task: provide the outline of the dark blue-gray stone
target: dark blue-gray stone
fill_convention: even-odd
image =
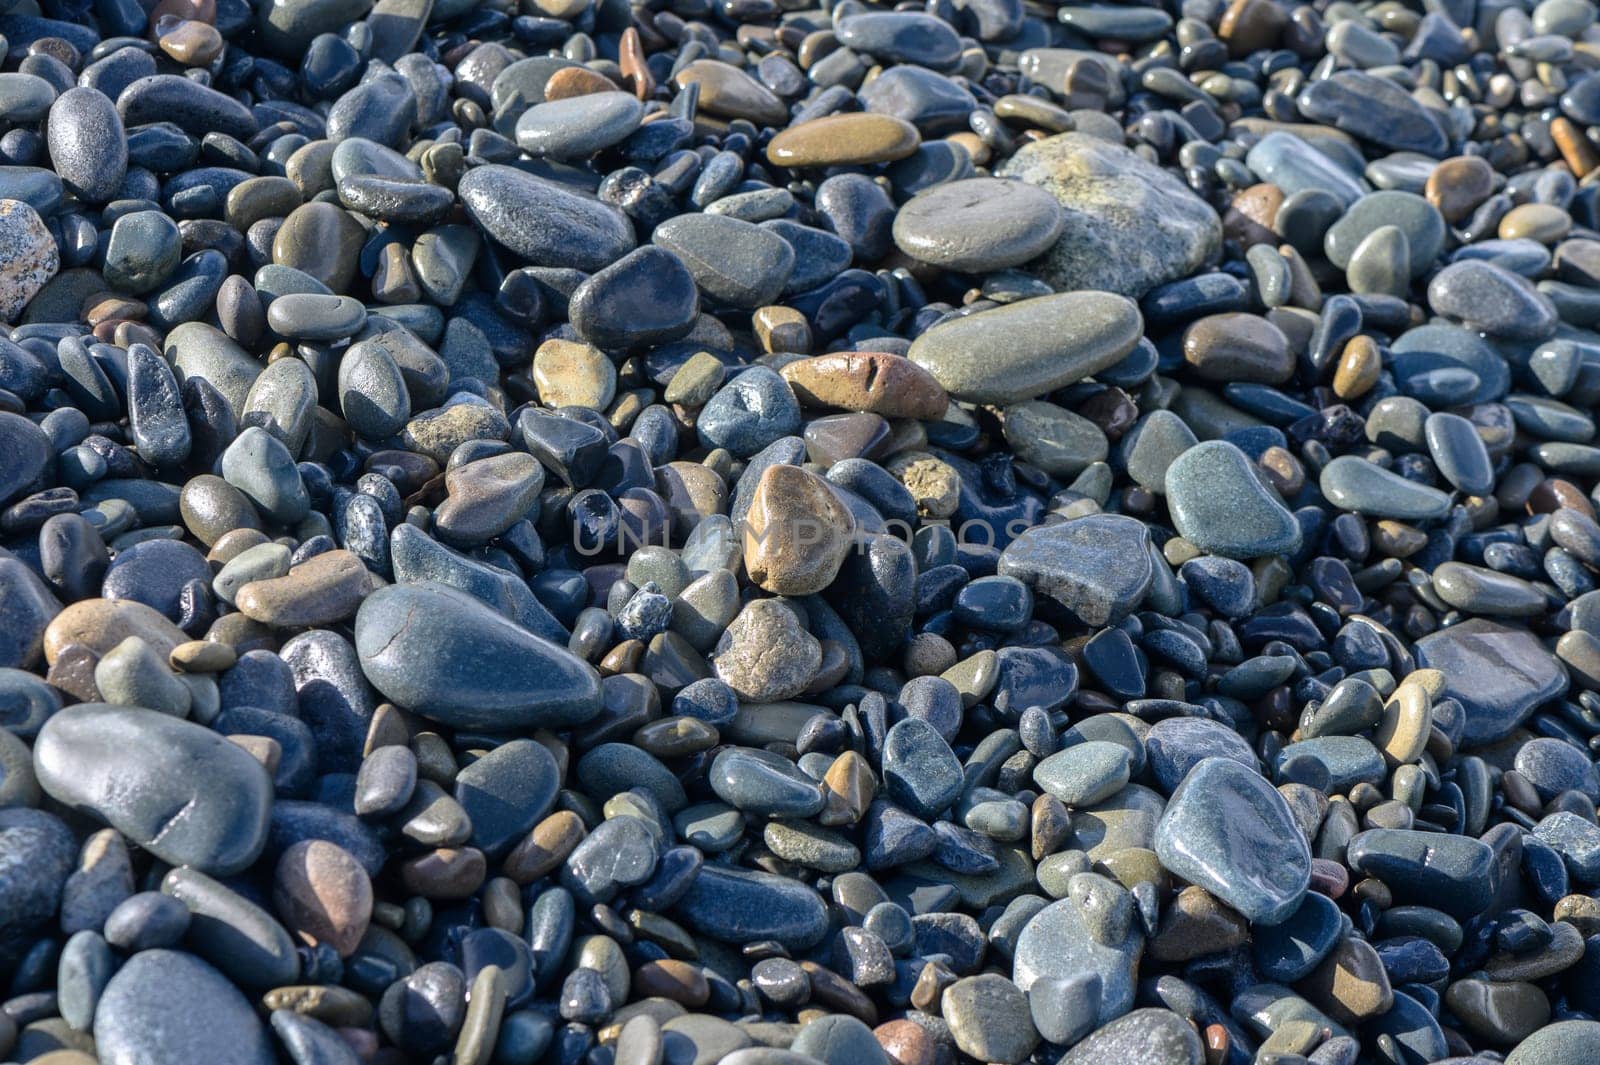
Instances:
[[[694,277],[678,256],[663,247],[652,246],[637,248],[584,280],[571,294],[568,313],[572,325],[582,339],[604,349],[627,349],[641,345],[663,343],[680,338],[692,329],[699,311],[699,292]]]
[[[1330,77],[1309,82],[1296,101],[1303,115],[1309,120],[1326,123],[1376,145],[1399,151],[1413,151],[1442,159],[1450,149],[1449,137],[1436,119],[1404,89],[1392,81],[1359,71],[1348,70],[1336,73]]]
[[[1560,854],[1572,876],[1583,883],[1590,885],[1600,884],[1600,829],[1594,823],[1568,811],[1559,811],[1542,819],[1534,829],[1534,835]]]
[[[960,62],[961,42],[951,25],[935,16],[919,12],[894,11],[869,13],[849,16],[836,23],[835,31],[841,43],[852,49],[889,63],[901,63],[938,70],[952,69]]]
[[[126,127],[134,127],[152,123],[169,122],[197,137],[216,132],[243,140],[249,140],[258,130],[257,120],[248,108],[233,98],[194,79],[170,74],[159,74],[137,79],[121,92],[117,100],[117,109]]]
[[[707,864],[673,912],[694,931],[711,938],[736,945],[771,938],[793,951],[805,951],[822,940],[828,929],[828,907],[817,893],[798,880],[757,871]]]
[[[1262,974],[1273,981],[1292,983],[1309,975],[1337,944],[1343,931],[1341,914],[1336,904],[1324,894],[1307,891],[1300,904],[1289,917],[1277,925],[1256,927],[1252,931],[1254,959]]]
[[[1206,718],[1170,717],[1152,726],[1145,739],[1148,764],[1162,790],[1172,794],[1191,769],[1204,759],[1214,757],[1229,758],[1252,770],[1257,769],[1257,761],[1249,743],[1228,726]]]
[[[896,724],[887,734],[883,748],[883,777],[888,796],[920,817],[931,818],[945,810],[959,797],[963,783],[961,764],[944,739],[932,725],[922,719],[908,718]]]
[[[567,650],[520,627],[475,598],[446,585],[426,582],[382,588],[364,601],[355,621],[355,641],[363,673],[376,688],[399,706],[450,726],[499,730],[572,726],[592,719],[601,708],[600,679],[593,669]]]
[[[825,797],[815,781],[806,775],[790,760],[772,752],[753,748],[729,747],[720,752],[712,762],[709,772],[709,783],[719,798],[742,811],[780,817],[811,817],[823,808]]]
[[[1303,783],[1334,793],[1345,791],[1356,783],[1380,784],[1387,774],[1382,756],[1369,740],[1362,736],[1329,735],[1315,737],[1285,746],[1276,759],[1275,770],[1279,780]]]
[[[634,248],[635,240],[632,224],[620,210],[509,166],[486,165],[473,168],[461,179],[458,189],[461,200],[476,222],[497,242],[535,265],[569,267],[591,272],[603,269]]]
[[[114,198],[126,175],[128,160],[128,151],[123,123],[112,101],[98,89],[77,86],[60,95],[51,108],[46,128],[51,162],[67,189],[80,199],[90,203],[103,203]]]
[[[1539,707],[1566,692],[1568,680],[1564,667],[1531,632],[1485,619],[1473,618],[1422,638],[1414,646],[1418,666],[1441,670],[1446,681],[1443,696],[1458,700],[1467,714],[1460,744],[1470,748],[1503,739]]]
[[[1345,455],[1332,460],[1322,471],[1319,482],[1322,492],[1335,507],[1367,516],[1405,521],[1423,521],[1441,518],[1449,511],[1450,499],[1445,492],[1408,479],[1355,455]]]
[[[617,91],[594,93],[539,103],[522,113],[516,122],[515,137],[519,147],[531,156],[567,161],[581,160],[623,141],[638,128],[644,113],[644,105],[630,93]]]
[[[674,253],[686,266],[703,293],[715,301],[743,308],[755,308],[777,301],[797,263],[794,248],[773,230],[726,215],[687,213],[667,220],[656,228],[651,238],[654,243]]]
[[[1038,594],[1053,598],[1085,624],[1096,627],[1117,623],[1140,605],[1155,578],[1148,529],[1141,521],[1121,515],[1099,514],[1026,530],[1001,552],[997,572],[1020,579]]]
[[[272,781],[254,758],[219,734],[201,726],[151,710],[82,703],[55,714],[42,728],[35,746],[35,766],[41,786],[57,801],[103,821],[167,862],[225,875],[239,872],[255,861],[265,847],[272,800]]]
[[[1058,1065],[1106,1065],[1136,1062],[1140,1065],[1201,1065],[1207,1058],[1200,1037],[1191,1023],[1171,1010],[1148,1008],[1134,1011],[1105,1024],[1078,1043],[1058,1061]]]
[[[63,886],[72,871],[78,846],[69,828],[55,816],[40,810],[21,807],[0,810],[0,964],[8,968],[25,954],[57,913]]]
[[[215,969],[187,952],[150,949],[131,957],[111,980],[100,1000],[93,1022],[97,1059],[105,1065],[153,1065],[189,1061],[204,1061],[221,1065],[273,1065],[277,1061],[270,1039],[249,1001]]]
[[[723,385],[700,411],[696,423],[696,430],[702,443],[709,448],[724,447],[738,457],[748,458],[782,438],[799,432],[801,415],[798,401],[786,382],[773,369],[758,365],[744,370]]]
[[[42,661],[44,634],[49,624],[62,611],[62,605],[45,582],[21,560],[13,557],[0,557],[0,666],[6,669],[33,668]]]
[[[1372,876],[1383,881],[1399,903],[1432,906],[1461,919],[1477,915],[1491,902],[1496,888],[1495,853],[1487,844],[1469,837],[1411,830],[1375,829],[1357,834],[1348,844],[1347,863],[1352,872]]]
[[[1013,963],[1013,981],[1027,993],[1038,981],[1052,978],[1069,979],[1091,974],[1097,976],[1102,984],[1096,1023],[1106,1025],[1128,1011],[1134,1002],[1137,963],[1143,948],[1143,937],[1137,921],[1131,920],[1131,906],[1121,907],[1124,923],[1109,919],[1102,928],[1100,917],[1085,912],[1077,899],[1069,897],[1045,906],[1027,922],[1017,940]],[[1095,874],[1086,874],[1089,881],[1100,880]]]
[[[1437,273],[1428,284],[1428,302],[1435,313],[1460,322],[1470,328],[1496,337],[1514,340],[1543,340],[1555,333],[1558,323],[1557,311],[1550,298],[1524,278],[1488,261],[1470,259],[1452,263]]]
[[[502,856],[553,807],[560,783],[560,771],[553,755],[543,744],[527,739],[516,739],[495,748],[460,770],[454,782],[454,795],[473,823],[472,843],[492,858]]]

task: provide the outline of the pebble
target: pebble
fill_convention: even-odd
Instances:
[[[1252,921],[1274,926],[1293,914],[1304,896],[1311,875],[1311,853],[1282,797],[1253,769],[1228,758],[1206,758],[1195,765],[1173,792],[1156,832],[1155,848],[1164,868],[1187,881],[1204,888]]]
[[[1119,515],[1094,515],[1025,532],[1002,552],[998,566],[1001,575],[1018,578],[1038,594],[1055,600],[1087,625],[1101,626],[1118,622],[1141,603],[1155,578],[1147,531],[1139,522]]]
[[[1163,484],[1177,531],[1198,548],[1232,558],[1252,558],[1263,555],[1288,553],[1299,549],[1301,528],[1276,494],[1237,446],[1221,440],[1196,444],[1176,456],[1167,466]]]
[[[0,199],[0,265],[0,319],[12,323],[57,273],[61,263],[58,247],[35,209],[26,202],[6,197]]]
[[[53,715],[39,733],[35,761],[41,787],[56,800],[86,810],[167,861],[227,875],[249,867],[265,847],[272,800],[271,782],[251,756],[206,728],[155,711],[84,703]]]
[[[583,723],[601,710],[600,681],[593,669],[564,649],[519,627],[479,601],[450,587],[426,581],[384,588],[365,598],[355,619],[355,642],[362,673],[379,691],[431,719],[461,727],[545,727]],[[473,663],[499,663],[495,669],[483,669]]]
[[[1035,398],[1079,381],[1109,367],[1126,355],[1137,342],[1142,320],[1133,302],[1108,292],[1073,292],[1019,301],[942,323],[915,339],[907,356],[930,373],[955,398],[976,402],[1005,403]]]
[[[237,1065],[268,1065],[276,1059],[270,1039],[246,998],[217,971],[191,954],[179,951],[153,949],[140,952],[120,968],[107,985],[94,1012],[94,1038],[98,1056],[107,1061],[130,1062],[205,1059]]]
[[[1063,210],[1051,195],[1032,184],[995,178],[973,178],[936,185],[913,196],[895,215],[893,233],[896,246],[915,259],[961,272],[980,273],[1020,265],[1046,252],[1056,241],[1064,224]]]
[[[920,141],[917,129],[905,120],[891,115],[870,113],[854,113],[825,116],[792,126],[773,138],[766,148],[767,159],[774,165],[791,169],[855,165],[888,162],[905,158],[915,151]]]

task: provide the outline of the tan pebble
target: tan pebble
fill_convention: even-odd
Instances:
[[[186,642],[175,647],[168,657],[169,664],[173,669],[189,673],[221,673],[232,667],[237,662],[237,653],[230,647],[212,642],[196,640]]]
[[[752,315],[752,327],[758,341],[766,352],[793,352],[807,355],[812,349],[812,336],[809,324],[803,314],[793,308],[777,305],[758,308]]]
[[[597,347],[581,342],[552,339],[542,343],[535,353],[533,363],[533,378],[543,404],[551,408],[574,406],[603,411],[611,403],[616,391],[617,378],[615,366]]]
[[[360,558],[348,550],[338,549],[314,556],[295,566],[284,576],[245,584],[236,594],[235,605],[248,618],[274,627],[289,628],[324,626],[352,617],[371,587],[370,575]]]
[[[586,834],[582,821],[573,811],[561,810],[551,814],[538,823],[507,857],[503,866],[504,875],[523,885],[534,882],[559,867]]]
[[[281,744],[275,739],[265,736],[242,734],[230,734],[225,738],[247,752],[270,774],[274,774],[281,762],[282,752]]]
[[[576,66],[561,69],[552,74],[545,86],[545,100],[549,102],[600,93],[617,91],[618,86],[610,79],[599,73],[586,67]],[[586,6],[589,0],[583,0]]]
[[[61,650],[69,644],[82,644],[96,655],[103,655],[132,635],[140,637],[161,657],[169,656],[178,645],[189,642],[187,635],[160,612],[133,600],[90,599],[70,604],[45,628],[43,647],[47,662],[54,663]]]
[[[753,583],[776,595],[794,596],[818,593],[834,581],[856,535],[854,516],[824,480],[800,467],[774,464],[762,474],[753,494],[742,534],[745,567]]]
[[[1498,230],[1498,236],[1502,239],[1530,239],[1546,245],[1551,245],[1565,238],[1572,228],[1572,219],[1566,211],[1551,204],[1530,203],[1515,207],[1502,218]]]
[[[1271,183],[1260,183],[1244,189],[1235,195],[1223,219],[1224,234],[1247,248],[1255,244],[1277,245],[1279,239],[1272,226],[1285,197],[1283,190]]]
[[[1357,399],[1369,392],[1377,383],[1382,369],[1381,354],[1375,341],[1363,334],[1351,338],[1344,346],[1336,365],[1332,386],[1336,395],[1343,400]]]
[[[876,780],[868,763],[861,755],[853,751],[847,751],[836,758],[823,777],[823,788],[827,803],[819,819],[820,823],[827,826],[839,826],[857,823],[866,811],[876,794]]]
[[[894,456],[887,468],[911,493],[921,516],[938,519],[948,518],[954,513],[959,501],[960,477],[954,468],[930,454],[909,452]]]

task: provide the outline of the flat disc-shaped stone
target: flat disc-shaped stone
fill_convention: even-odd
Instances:
[[[1063,212],[1053,196],[1041,188],[1023,182],[989,177],[980,177],[938,185],[919,194],[903,205],[895,217],[892,235],[900,249],[918,260],[965,272],[976,273],[1019,265],[1043,253],[1054,243],[1063,225]]]
[[[1311,853],[1285,800],[1260,773],[1229,758],[1206,758],[1192,768],[1172,796],[1156,832],[1155,849],[1166,870],[1211,892],[1250,920],[1270,925],[1285,919],[1295,911],[1309,886]]]

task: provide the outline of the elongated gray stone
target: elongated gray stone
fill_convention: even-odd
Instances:
[[[264,849],[272,800],[272,783],[263,766],[242,749],[207,728],[151,710],[82,703],[51,716],[40,732],[33,755],[40,784],[52,798],[118,829],[131,840],[173,865],[189,865],[217,875],[232,875],[251,865]]]

